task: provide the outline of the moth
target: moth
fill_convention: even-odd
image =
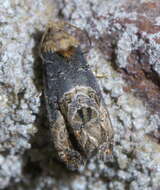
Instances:
[[[107,155],[111,154],[113,135],[113,130],[105,104],[99,87],[95,77],[87,64],[81,49],[81,44],[79,40],[65,29],[66,26],[71,27],[70,23],[60,22],[55,22],[49,23],[41,39],[40,51],[40,55],[43,61],[44,92],[48,118],[50,127],[51,138],[55,149],[60,160],[71,170],[76,170],[90,158],[95,155],[104,160]]]

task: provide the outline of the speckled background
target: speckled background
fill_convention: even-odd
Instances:
[[[95,190],[160,190],[160,60],[160,0],[154,0],[39,0],[35,1],[27,0],[0,0],[0,189],[11,190]],[[86,167],[76,172],[68,171],[61,163],[56,160],[54,151],[50,142],[48,125],[44,103],[42,77],[42,63],[38,55],[40,39],[48,21],[54,21],[60,19],[65,20],[87,31],[92,42],[92,46],[85,56],[90,66],[95,74],[100,85],[105,99],[106,105],[110,114],[115,134],[115,145],[113,151],[113,158],[105,163],[99,161],[94,158],[89,161]]]

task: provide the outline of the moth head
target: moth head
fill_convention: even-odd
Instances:
[[[52,53],[56,52],[64,56],[65,57],[71,56],[73,53],[75,48],[79,46],[79,41],[73,36],[67,32],[66,27],[67,24],[64,22],[60,21],[58,22],[50,22],[47,27],[42,37],[40,50],[40,54],[51,52]]]

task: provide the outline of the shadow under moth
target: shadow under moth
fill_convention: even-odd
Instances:
[[[99,159],[105,160],[107,155],[111,154],[113,135],[113,130],[105,104],[99,87],[96,79],[85,60],[80,46],[80,42],[75,37],[65,30],[66,26],[73,27],[69,24],[64,22],[54,22],[48,24],[47,28],[42,37],[40,49],[40,55],[43,61],[44,92],[48,118],[50,126],[50,131],[54,147],[57,152],[58,157],[69,169],[74,170],[78,169],[80,165],[85,163],[88,159],[94,155],[97,155]]]

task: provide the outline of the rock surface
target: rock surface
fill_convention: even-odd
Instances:
[[[159,62],[160,56],[160,2],[152,0],[78,0],[54,0],[20,1],[0,0],[0,104],[0,189],[15,190],[48,190],[65,189],[83,190],[87,189],[132,190],[156,190],[160,189],[160,129],[159,125],[160,121],[160,66]],[[46,117],[42,89],[42,67],[38,52],[40,38],[45,26],[49,20],[54,20],[60,17],[87,31],[92,41],[92,46],[86,56],[86,58],[97,78],[102,90],[115,132],[115,144],[113,152],[113,159],[105,163],[95,159],[90,160],[86,167],[77,172],[70,172],[55,159],[54,152],[49,140],[49,132]]]

